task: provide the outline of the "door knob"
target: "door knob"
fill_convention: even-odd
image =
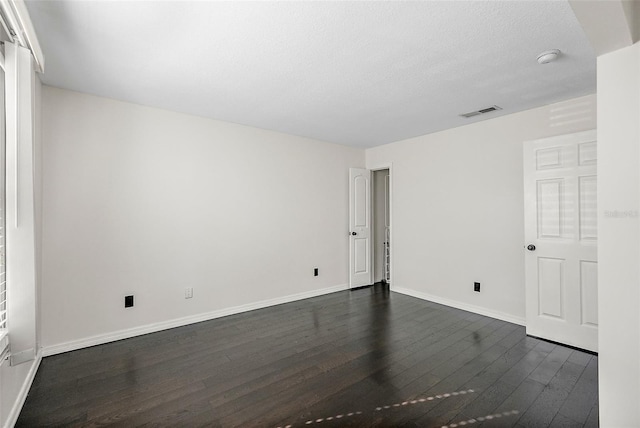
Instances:
[[[355,236],[358,234],[355,232],[351,232],[351,235]]]
[[[527,249],[527,250],[531,251],[535,251],[536,247],[534,246],[536,245],[530,244],[526,247]]]

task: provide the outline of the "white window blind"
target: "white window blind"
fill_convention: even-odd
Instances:
[[[5,88],[4,57],[0,52],[0,338],[6,334],[7,322],[7,294],[5,262],[6,257],[5,234],[6,236],[5,217],[5,145]]]
[[[30,51],[14,43],[5,42],[5,120],[6,124],[5,169],[5,240],[7,249],[6,266],[7,298],[7,327],[11,344],[10,365],[16,365],[33,360],[36,356],[36,320],[35,229],[34,166],[34,100],[35,76],[32,57]]]

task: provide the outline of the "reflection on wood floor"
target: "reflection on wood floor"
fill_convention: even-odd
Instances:
[[[44,358],[18,422],[17,426],[155,425],[160,426],[265,427],[457,427],[466,425],[494,427],[598,426],[597,357],[526,336],[523,327],[391,292],[382,285],[331,294]]]

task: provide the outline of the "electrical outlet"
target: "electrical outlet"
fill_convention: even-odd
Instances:
[[[191,287],[189,287],[185,289],[185,299],[189,299],[193,297],[193,288]]]
[[[130,296],[125,296],[125,308],[133,307],[134,305],[134,296],[132,295],[128,295]]]
[[[476,292],[480,292],[480,282],[474,282],[474,291]]]
[[[319,270],[318,268],[314,268],[314,276],[318,276],[319,274]]]

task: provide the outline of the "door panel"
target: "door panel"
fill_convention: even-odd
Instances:
[[[368,268],[368,259],[369,255],[368,252],[368,244],[367,239],[363,239],[356,237],[354,238],[355,254],[355,260],[354,273],[359,274],[366,273]]]
[[[350,261],[349,267],[350,271],[349,278],[351,288],[373,284],[372,254],[371,201],[371,171],[364,169],[351,168],[349,171],[350,189],[349,219]]]
[[[367,206],[369,202],[369,196],[368,192],[369,184],[369,178],[367,178],[362,175],[356,175],[354,178],[354,199],[355,197],[354,222],[353,227],[365,228],[368,227],[368,218],[369,214]]]
[[[558,168],[562,166],[562,147],[552,147],[550,148],[541,149],[536,151],[536,169],[539,170]]]
[[[581,298],[581,323],[584,325],[588,325],[594,327],[598,325],[598,313],[597,272],[598,266],[596,262],[586,261],[581,261],[580,266]]]
[[[597,173],[596,168],[597,158],[595,130],[524,143],[525,227],[525,245],[535,245],[534,251],[525,250],[526,288],[526,312],[527,334],[540,337],[597,352]]]
[[[579,215],[580,221],[580,239],[583,240],[595,241],[597,238],[597,176],[581,176],[579,179],[579,201],[580,211]]]
[[[563,319],[563,288],[564,276],[563,271],[565,260],[550,258],[544,258],[540,257],[538,260],[538,284],[539,306],[539,315],[548,316],[560,319]]]
[[[537,182],[538,231],[538,238],[561,238],[564,220],[563,203],[563,179],[555,179],[553,180],[542,180]]]
[[[579,144],[578,149],[579,147],[579,165],[582,166],[596,165],[597,159],[597,145],[595,141],[584,143]]]

